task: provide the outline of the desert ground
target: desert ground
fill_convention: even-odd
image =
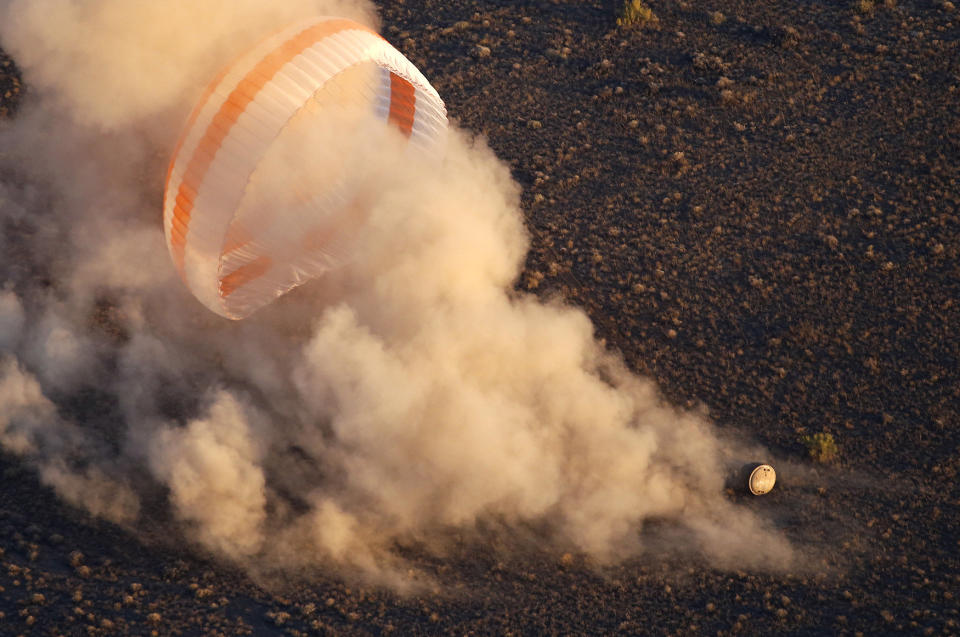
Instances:
[[[397,0],[381,7],[383,34],[431,79],[458,125],[485,137],[519,182],[532,248],[517,287],[547,298],[558,295],[588,311],[599,335],[638,372],[655,380],[671,404],[705,409],[717,427],[754,439],[786,462],[774,492],[760,498],[729,496],[775,520],[786,535],[817,557],[798,573],[719,569],[689,553],[656,552],[608,565],[538,546],[535,528],[512,541],[472,542],[442,558],[405,547],[408,559],[435,577],[435,588],[406,595],[332,574],[268,587],[180,542],[137,536],[62,503],[13,455],[0,455],[0,634],[237,635],[376,634],[951,635],[960,633],[960,135],[960,8],[934,0],[764,2],[729,0],[648,3],[657,20],[620,26],[621,1]],[[17,118],[30,87],[13,60],[0,52],[0,115]],[[821,463],[810,457],[803,436],[829,432],[839,448],[835,458]]]

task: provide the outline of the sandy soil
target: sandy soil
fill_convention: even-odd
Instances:
[[[434,634],[958,634],[960,623],[960,372],[960,11],[943,2],[924,0],[851,4],[845,0],[771,3],[750,1],[650,2],[660,20],[644,28],[617,27],[618,2],[405,1],[383,9],[384,34],[430,77],[460,125],[484,135],[524,188],[523,203],[534,244],[520,286],[546,296],[558,293],[587,309],[609,345],[622,351],[632,367],[656,379],[673,403],[706,406],[719,427],[739,430],[792,461],[773,494],[744,504],[767,510],[796,542],[816,548],[822,564],[801,575],[717,571],[691,558],[650,556],[601,570],[575,555],[554,555],[525,540],[516,546],[472,545],[443,560],[409,555],[441,583],[438,592],[404,598],[330,577],[279,592],[260,589],[244,576],[183,549],[139,541],[59,502],[10,456],[0,456],[0,634]],[[821,431],[833,434],[842,450],[836,463],[822,466],[807,459],[801,436]],[[0,115],[9,116],[20,96],[18,71],[0,55]]]

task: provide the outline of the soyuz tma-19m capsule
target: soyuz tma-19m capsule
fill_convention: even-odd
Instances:
[[[726,486],[740,492],[748,492],[753,495],[764,495],[772,490],[776,482],[776,472],[770,464],[752,462],[744,465],[730,477]]]
[[[752,469],[748,477],[747,486],[750,492],[754,495],[762,495],[767,493],[772,490],[776,481],[776,473],[772,466],[768,464],[760,464]]]

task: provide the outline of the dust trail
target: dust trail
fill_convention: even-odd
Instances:
[[[112,0],[86,2],[11,0],[0,3],[0,43],[20,64],[32,94],[16,119],[0,128],[0,261],[5,279],[0,304],[0,443],[36,465],[42,479],[70,502],[135,530],[148,515],[143,504],[161,488],[181,530],[202,548],[256,571],[267,565],[296,570],[322,564],[394,584],[402,566],[390,547],[413,538],[441,550],[446,529],[470,530],[485,520],[543,523],[550,542],[610,561],[644,550],[636,530],[645,519],[667,519],[685,528],[683,549],[703,553],[720,566],[778,568],[790,565],[794,551],[764,520],[731,505],[721,494],[728,463],[752,454],[719,438],[705,418],[663,404],[653,383],[635,375],[596,341],[589,319],[579,309],[517,293],[513,288],[528,247],[516,183],[484,144],[454,130],[443,166],[398,161],[388,153],[365,158],[370,210],[345,267],[238,324],[214,316],[193,299],[173,274],[160,227],[161,180],[181,124],[203,84],[229,60],[270,30],[307,15],[334,13],[374,22],[374,11],[368,3],[224,1],[143,3]]]

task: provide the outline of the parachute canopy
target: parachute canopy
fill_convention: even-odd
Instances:
[[[211,310],[230,319],[242,319],[294,287],[320,275],[347,258],[341,239],[359,224],[365,194],[356,173],[362,162],[349,160],[350,154],[376,152],[377,143],[402,147],[402,151],[441,156],[448,124],[444,104],[427,79],[398,51],[371,29],[347,19],[321,17],[293,25],[270,37],[223,71],[210,85],[191,114],[170,163],[164,195],[164,231],[172,261],[192,293]]]

